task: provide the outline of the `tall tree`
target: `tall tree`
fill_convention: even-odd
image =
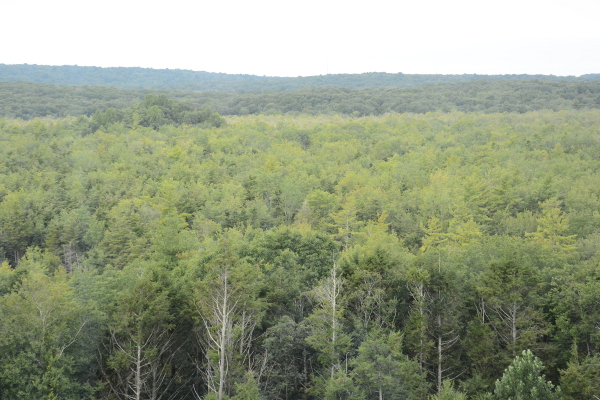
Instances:
[[[412,298],[412,303],[410,309],[410,313],[406,325],[406,338],[416,357],[419,365],[419,369],[422,374],[426,371],[426,363],[429,357],[429,352],[433,345],[428,333],[428,328],[430,324],[429,306],[431,298],[426,286],[430,276],[428,272],[421,266],[408,270],[407,283],[407,287]]]
[[[213,393],[221,400],[232,394],[237,379],[244,379],[245,372],[254,373],[257,361],[253,349],[255,329],[261,318],[261,308],[253,291],[257,286],[251,281],[259,277],[259,273],[244,261],[239,259],[232,249],[228,239],[224,238],[222,244],[222,252],[213,260],[208,275],[196,286],[193,302],[202,327],[199,333],[205,357],[203,372],[208,392]]]
[[[492,264],[482,276],[480,285],[478,289],[485,301],[491,323],[499,338],[513,358],[521,348],[533,345],[536,341],[546,330],[545,322],[538,305],[540,299],[536,292],[538,290],[539,278],[535,270],[524,261],[506,261]]]
[[[0,353],[0,397],[14,399],[80,399],[91,395],[92,389],[85,379],[91,376],[81,373],[80,369],[91,369],[90,361],[95,346],[87,332],[93,321],[92,313],[77,301],[70,285],[70,278],[62,267],[57,267],[53,272],[49,270],[48,257],[53,255],[32,249],[24,257],[19,268],[25,271],[19,274],[21,279],[13,284],[11,292],[0,297]]]
[[[431,294],[430,315],[431,320],[429,331],[435,345],[435,361],[433,369],[438,395],[443,389],[443,381],[448,379],[453,380],[464,372],[464,368],[458,363],[456,348],[461,338],[461,314],[462,310],[461,291],[458,285],[458,278],[446,267],[442,267],[440,262],[437,269],[432,271],[430,281],[429,290]]]
[[[113,300],[115,305],[110,314],[107,329],[107,337],[104,344],[105,352],[100,353],[100,357],[106,354],[106,361],[100,358],[103,372],[109,393],[119,399],[131,399],[135,400],[146,399],[157,400],[169,398],[170,389],[175,380],[179,379],[177,367],[173,364],[173,359],[177,353],[173,329],[173,319],[170,313],[170,301],[168,293],[156,271],[135,264],[118,273],[119,289]],[[118,289],[113,286],[112,290]]]
[[[410,359],[402,353],[402,334],[395,332],[386,335],[383,331],[373,330],[359,348],[357,357],[352,360],[351,364],[353,368],[352,375],[357,385],[365,393],[365,398],[370,400],[399,399],[407,399],[416,400],[422,398],[427,389],[427,385],[424,373],[419,372],[419,367],[417,362]]]
[[[536,232],[528,233],[526,235],[537,244],[551,249],[560,253],[572,253],[577,247],[575,244],[575,239],[577,235],[569,234],[569,219],[561,209],[562,203],[554,197],[540,204],[542,213],[537,220],[537,228]]]
[[[263,375],[263,386],[266,397],[270,399],[290,399],[303,397],[308,387],[310,376],[313,372],[311,365],[314,353],[305,341],[310,332],[307,324],[303,322],[297,323],[286,315],[276,324],[267,329],[262,345],[267,355],[266,371]]]
[[[501,379],[497,380],[494,392],[494,398],[498,400],[520,399],[537,400],[561,400],[560,388],[555,386],[550,382],[545,380],[545,375],[542,374],[543,366],[542,362],[529,350],[524,350],[521,356],[517,356],[509,367],[505,371]]]
[[[353,236],[357,234],[358,226],[360,225],[360,221],[358,221],[356,213],[357,213],[356,202],[352,197],[342,205],[342,209],[330,215],[333,220],[331,226],[338,231],[332,236],[341,242],[343,248],[346,252],[349,250]]]
[[[578,354],[577,344],[574,344],[573,347],[571,360],[568,363],[566,368],[560,371],[561,377],[560,381],[563,397],[568,400],[579,400],[595,398],[596,394],[600,392],[600,357],[596,354],[592,356],[583,357]]]
[[[350,336],[345,333],[342,316],[344,311],[344,302],[342,298],[342,292],[344,285],[344,280],[341,276],[336,263],[335,262],[329,276],[320,283],[311,293],[318,305],[313,312],[308,318],[308,323],[311,329],[311,335],[306,338],[307,342],[319,352],[319,360],[328,372],[329,379],[333,380],[336,372],[342,370],[342,356],[347,356],[347,351],[350,345]]]

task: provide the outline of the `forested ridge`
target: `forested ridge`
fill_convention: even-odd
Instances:
[[[150,89],[196,91],[222,91],[243,93],[248,92],[263,93],[328,87],[361,88],[405,88],[435,83],[476,81],[481,79],[490,81],[503,80],[586,81],[600,80],[600,74],[590,74],[579,76],[530,75],[524,74],[502,75],[458,74],[451,75],[433,74],[412,74],[373,72],[358,74],[334,74],[300,77],[273,77],[239,74],[232,74],[174,69],[157,69],[133,67],[116,67],[108,68],[64,65],[60,66],[17,64],[0,64],[0,81],[17,81],[64,85],[80,85],[101,86],[128,89]]]
[[[539,110],[550,110],[600,108],[600,81],[578,82],[530,80],[505,80],[493,81],[480,80],[471,82],[438,83],[403,89],[383,89],[319,88],[259,94],[251,93],[244,94],[220,92],[168,91],[119,89],[96,86],[60,86],[23,82],[0,82],[0,117],[29,119],[40,117],[92,116],[97,110],[104,112],[108,109],[123,110],[141,101],[149,94],[164,96],[177,101],[186,102],[198,108],[210,108],[222,115],[335,114],[350,116],[382,115],[389,112],[404,113],[423,113],[441,110],[484,113],[515,112],[521,113]]]
[[[555,82],[557,90],[582,95],[584,107],[560,106],[558,111],[438,112],[368,116],[289,114],[222,117],[191,101],[177,102],[158,92],[133,95],[124,103],[75,117],[36,119],[0,119],[0,369],[0,399],[426,399],[591,398],[600,391],[599,333],[600,309],[600,111],[593,104],[597,89],[591,84]],[[472,82],[473,88],[497,85],[489,82]]]

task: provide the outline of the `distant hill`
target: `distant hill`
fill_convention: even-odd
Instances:
[[[320,88],[408,88],[427,84],[457,82],[509,80],[577,81],[600,80],[600,74],[591,74],[580,77],[569,76],[565,77],[549,75],[483,75],[471,74],[455,75],[397,74],[376,72],[359,74],[337,74],[290,78],[235,74],[216,73],[200,71],[121,67],[107,68],[78,66],[14,65],[0,64],[0,81],[19,81],[60,85],[79,86],[84,85],[110,87],[125,89],[149,89],[195,91],[219,91],[243,93],[265,93]]]
[[[517,80],[489,81],[479,80],[470,82],[440,83],[402,89],[395,88],[359,89],[327,87],[261,94],[253,93],[210,92],[118,89],[95,86],[62,86],[24,82],[0,82],[0,117],[30,119],[38,117],[59,117],[83,115],[90,116],[97,110],[104,112],[109,108],[125,109],[141,101],[149,94],[163,94],[172,99],[189,103],[198,108],[208,107],[222,115],[273,114],[336,114],[360,116],[367,115],[380,115],[388,112],[409,113],[425,113],[439,110],[488,113],[503,112],[525,112],[545,109],[553,110],[589,108],[600,108],[600,80],[572,82],[567,81]]]

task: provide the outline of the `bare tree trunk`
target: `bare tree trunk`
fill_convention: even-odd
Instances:
[[[513,302],[513,304],[511,304],[510,311],[511,336],[511,341],[512,347],[513,359],[516,355],[516,344],[518,336],[517,327],[517,313],[518,307],[516,302]]]
[[[139,343],[136,348],[137,351],[135,363],[136,368],[135,373],[135,377],[134,392],[136,400],[140,400],[142,391],[142,380],[141,376],[142,372],[142,347]]]
[[[383,400],[383,389],[382,384],[381,367],[379,363],[380,362],[377,362],[378,380],[378,388],[379,400]]]
[[[337,274],[337,269],[335,263],[332,272],[332,280],[333,290],[331,298],[332,306],[332,356],[331,377],[333,380],[335,371],[335,363],[336,357],[335,353],[336,335],[336,324],[337,320],[336,316],[337,296],[339,292]]]
[[[337,265],[334,264],[329,278],[327,278],[323,284],[314,289],[313,293],[315,297],[321,304],[325,326],[331,329],[331,339],[326,340],[330,346],[329,355],[331,363],[329,367],[330,373],[330,378],[333,378],[337,369],[340,368],[339,362],[338,345],[339,340],[338,335],[339,324],[338,320],[339,306],[338,301],[343,283],[342,279],[337,275]],[[324,343],[321,343],[324,347],[328,346]]]
[[[219,343],[219,347],[221,351],[220,357],[219,368],[219,391],[218,396],[219,400],[223,400],[223,389],[225,377],[225,353],[226,345],[227,333],[226,329],[228,328],[229,313],[227,308],[229,299],[228,296],[228,272],[226,272],[223,281],[223,286],[222,307],[221,311],[222,319],[221,331]]]
[[[437,340],[438,354],[437,377],[437,382],[438,394],[442,393],[441,392],[442,386],[442,371],[443,373],[442,366],[443,357],[442,352],[442,338],[441,334],[439,334]],[[438,326],[441,326],[441,317],[442,316],[438,315]]]
[[[223,400],[227,396],[230,385],[228,378],[229,366],[233,352],[239,352],[242,356],[242,362],[246,363],[250,371],[254,366],[250,349],[255,322],[254,313],[246,311],[246,303],[240,304],[240,295],[230,281],[231,272],[228,266],[224,266],[216,272],[215,282],[205,282],[206,284],[197,295],[196,304],[197,311],[205,325],[203,340],[205,341],[207,361],[205,375],[209,391],[217,394],[219,400]],[[217,362],[210,360],[209,351],[215,352],[218,356]],[[218,374],[218,378],[214,374]]]
[[[420,372],[424,372],[426,338],[427,332],[427,327],[425,321],[427,311],[426,302],[426,297],[424,283],[422,282],[414,282],[408,285],[408,288],[412,296],[415,300],[417,312],[419,316],[419,348],[417,356]]]

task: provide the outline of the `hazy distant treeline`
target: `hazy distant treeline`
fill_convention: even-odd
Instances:
[[[581,82],[528,80],[498,81],[479,80],[470,82],[441,83],[403,89],[381,89],[319,88],[261,94],[250,93],[242,94],[219,92],[194,92],[120,89],[95,86],[57,86],[38,83],[16,82],[0,82],[0,117],[30,119],[38,117],[61,117],[82,115],[91,116],[96,110],[105,111],[110,108],[121,110],[140,102],[149,94],[164,95],[171,99],[188,102],[199,108],[210,108],[222,115],[275,114],[336,114],[362,116],[369,115],[381,115],[388,112],[409,113],[424,113],[438,110],[488,113],[503,112],[525,112],[546,109],[555,110],[587,108],[591,109],[600,108],[600,81]]]
[[[590,74],[579,77],[562,77],[550,75],[487,75],[467,74],[457,75],[385,73],[339,74],[287,78],[250,75],[217,73],[200,71],[118,67],[112,68],[73,66],[19,65],[10,65],[0,64],[0,81],[19,81],[63,85],[87,85],[134,89],[145,89],[214,91],[249,92],[261,93],[327,87],[372,88],[405,88],[427,84],[449,82],[466,82],[484,79],[489,81],[502,80],[512,80],[579,81],[600,80],[600,74]]]

